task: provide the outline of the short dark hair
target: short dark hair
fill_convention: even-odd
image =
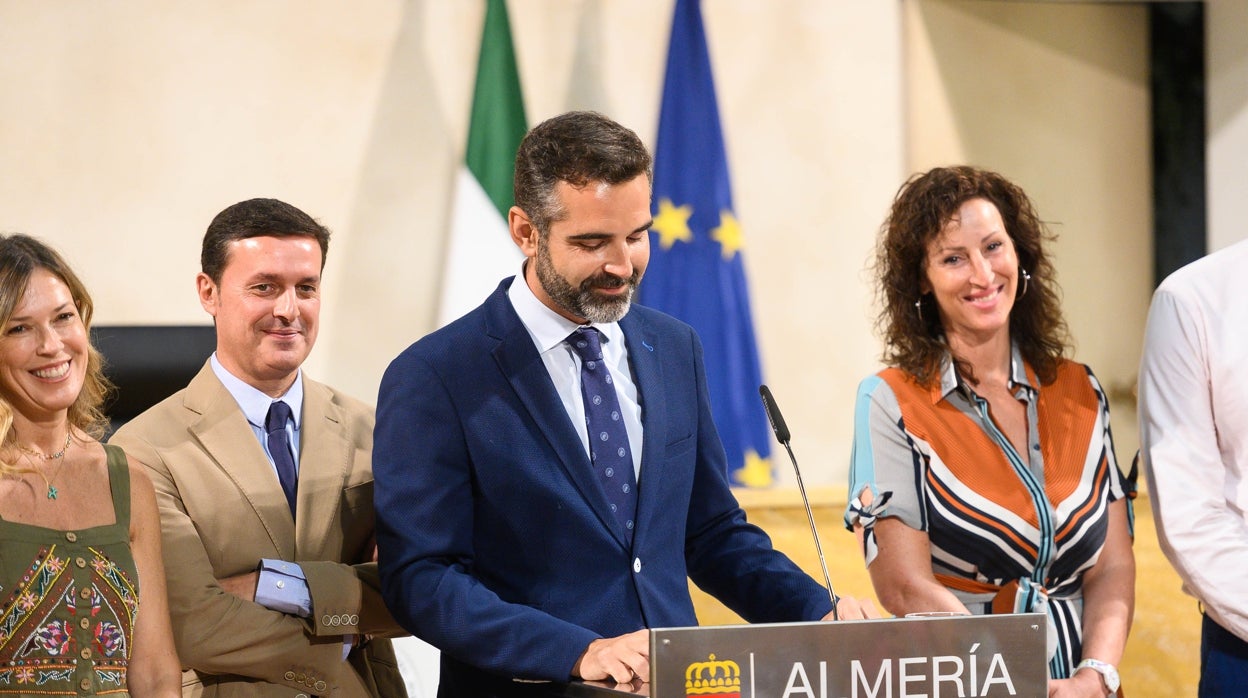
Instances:
[[[573,111],[546,120],[529,131],[520,144],[515,161],[514,188],[515,204],[526,213],[539,234],[546,235],[551,222],[560,219],[564,214],[554,193],[557,183],[562,181],[579,188],[592,181],[615,185],[630,181],[643,174],[653,183],[652,158],[636,133],[599,113],[587,111]]]
[[[321,249],[323,270],[327,256],[330,231],[300,209],[279,200],[267,198],[256,198],[237,203],[221,211],[210,224],[203,239],[201,254],[201,271],[216,283],[220,283],[222,273],[228,262],[229,244],[237,240],[263,236],[283,237],[300,236],[315,238]]]
[[[103,358],[88,339],[93,311],[93,303],[88,291],[69,265],[54,249],[37,239],[23,234],[0,235],[0,328],[9,321],[28,289],[31,278],[37,270],[43,269],[60,279],[67,287],[77,309],[88,338],[87,362],[84,382],[78,395],[68,410],[69,423],[96,438],[103,435],[108,422],[100,408],[115,388],[103,373]],[[0,444],[8,444],[12,439],[13,406],[0,397]],[[12,473],[12,464],[0,463],[0,474]]]
[[[1017,295],[1009,319],[1010,336],[1043,383],[1054,381],[1059,361],[1069,349],[1069,334],[1060,308],[1060,294],[1052,264],[1044,245],[1055,239],[1039,217],[1026,193],[1017,185],[995,172],[968,166],[939,167],[913,176],[898,190],[889,215],[881,229],[875,258],[876,289],[882,308],[877,324],[885,342],[884,362],[907,371],[926,386],[937,380],[941,359],[948,350],[941,320],[934,307],[921,313],[914,305],[923,296],[928,244],[937,237],[966,201],[978,198],[991,202],[998,210],[1022,268],[1031,274],[1024,291]],[[960,373],[974,381],[969,365],[956,356],[952,357]]]

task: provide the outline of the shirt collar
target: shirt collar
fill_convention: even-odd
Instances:
[[[960,388],[967,392],[973,392],[971,386],[967,385],[957,372],[950,353],[947,350],[941,360],[940,379],[936,393],[933,396],[935,402],[946,399],[950,393]],[[1033,378],[1017,344],[1012,341],[1011,346],[1010,379],[1012,389],[1022,387],[1033,392],[1037,390],[1036,382]]]
[[[562,345],[567,337],[579,327],[586,326],[574,322],[557,313],[539,300],[528,285],[525,276],[523,263],[520,273],[514,277],[508,291],[508,295],[514,309],[535,343],[540,354]],[[623,338],[623,334],[617,322],[611,323],[593,323],[589,324],[601,332],[604,343],[610,343]]]
[[[214,373],[235,400],[249,422],[253,425],[263,429],[270,406],[275,400],[231,373],[220,363],[215,352],[210,356],[210,364]],[[280,399],[291,408],[296,430],[301,427],[303,391],[302,384],[302,373],[300,368],[291,387]]]

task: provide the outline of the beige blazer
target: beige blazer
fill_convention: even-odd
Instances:
[[[394,636],[402,632],[386,610],[379,592],[374,550],[373,476],[371,470],[373,408],[305,378],[296,515],[293,520],[274,470],[238,406],[207,363],[189,385],[125,425],[110,440],[148,468],[156,490],[162,522],[164,558],[176,646],[184,667],[183,694],[188,697],[288,697],[318,695],[391,698],[406,696],[389,640],[375,638],[354,648],[346,662],[342,661],[343,635]],[[313,617],[306,620],[267,609],[224,592],[215,580],[254,571],[262,557],[300,562],[312,596]]]

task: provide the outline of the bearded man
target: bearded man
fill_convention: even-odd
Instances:
[[[765,532],[747,522],[727,483],[724,451],[711,418],[700,343],[692,328],[660,312],[630,304],[649,261],[652,159],[634,132],[597,113],[574,112],[550,119],[530,131],[517,151],[514,206],[509,211],[510,236],[526,257],[520,276],[505,279],[481,307],[412,345],[390,364],[380,387],[374,449],[379,561],[386,604],[404,627],[442,651],[439,697],[539,695],[532,680],[648,678],[648,628],[697,625],[688,578],[751,622],[810,621],[832,616],[830,594],[774,548]],[[875,610],[842,596],[840,618],[861,618]]]

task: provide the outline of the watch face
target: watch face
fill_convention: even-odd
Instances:
[[[1120,679],[1118,673],[1114,667],[1107,665],[1102,673],[1104,677],[1108,689],[1112,692],[1116,692],[1120,685]]]
[[[1109,692],[1113,693],[1117,691],[1120,685],[1120,678],[1116,669],[1113,665],[1093,659],[1084,659],[1076,668],[1089,668],[1101,674],[1104,683]]]

